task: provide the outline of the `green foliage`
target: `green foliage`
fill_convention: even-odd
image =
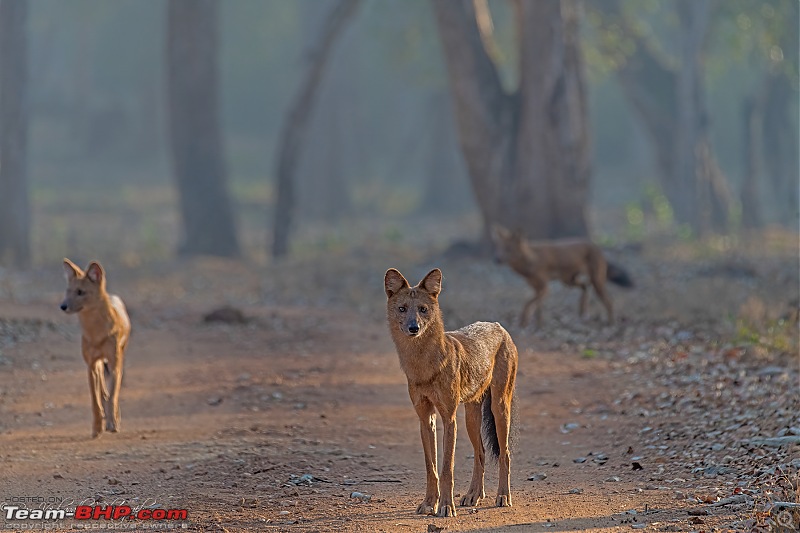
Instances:
[[[711,72],[714,77],[719,76],[725,69],[730,68],[730,57],[737,63],[757,63],[763,65],[764,69],[775,72],[779,72],[793,80],[793,87],[797,88],[798,68],[798,2],[794,0],[726,0],[719,3],[709,41],[709,57],[714,58],[728,58],[728,62],[710,60]]]
[[[733,340],[735,344],[755,346],[759,346],[769,350],[787,353],[792,353],[797,350],[796,333],[796,326],[785,319],[769,320],[762,324],[758,325],[741,318],[736,321],[736,334]]]
[[[645,187],[644,193],[650,207],[655,215],[656,220],[660,228],[664,229],[670,227],[674,222],[674,215],[673,210],[665,194],[654,184],[650,184]]]
[[[640,205],[635,202],[631,202],[626,205],[625,209],[627,224],[627,230],[628,238],[633,241],[639,241],[643,239],[645,234],[644,213]]]

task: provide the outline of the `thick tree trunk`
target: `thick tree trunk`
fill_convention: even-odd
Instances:
[[[486,230],[494,223],[521,230],[531,238],[553,238],[588,234],[585,212],[589,173],[585,91],[582,76],[582,64],[577,41],[577,3],[573,0],[516,3],[519,16],[520,86],[513,95],[505,92],[487,46],[491,47],[489,14],[486,5],[468,0],[432,0],[450,82],[460,143],[476,200],[480,208]]]
[[[519,124],[513,175],[515,179],[512,208],[515,226],[524,228],[531,238],[548,238],[586,236],[588,232],[586,213],[590,172],[586,93],[578,35],[578,5],[574,0],[522,2],[522,23],[525,29],[521,37],[521,70]]]
[[[178,252],[188,255],[238,256],[239,250],[231,199],[228,190],[219,118],[218,75],[218,22],[219,4],[217,0],[169,0],[168,5],[167,65],[168,103],[173,169],[179,194],[185,236]]]
[[[279,258],[287,255],[295,201],[295,183],[299,155],[307,137],[310,117],[323,74],[337,39],[356,11],[360,0],[338,0],[318,35],[313,41],[308,51],[309,63],[299,90],[289,109],[283,124],[280,144],[277,151],[276,192],[272,249],[272,257]]]
[[[27,95],[27,0],[0,0],[0,263],[13,265],[20,268],[29,267],[31,260],[30,237],[30,213],[27,178],[28,104]]]

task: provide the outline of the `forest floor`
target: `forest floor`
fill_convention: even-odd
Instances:
[[[633,290],[610,289],[619,318],[612,326],[602,323],[599,301],[592,295],[589,319],[576,319],[578,292],[553,284],[542,329],[516,327],[515,319],[530,291],[508,268],[480,259],[443,254],[440,247],[420,250],[406,245],[367,246],[330,251],[321,257],[307,252],[283,263],[194,260],[142,266],[107,265],[109,286],[127,301],[134,326],[121,396],[122,432],[90,440],[90,408],[77,319],[59,311],[63,280],[59,264],[24,273],[0,272],[0,498],[4,505],[65,508],[93,504],[188,510],[186,522],[32,521],[0,518],[0,529],[185,529],[203,531],[570,531],[666,531],[767,530],[777,524],[800,530],[800,514],[775,507],[775,502],[799,503],[800,421],[798,342],[798,236],[769,232],[735,246],[667,241],[610,251],[608,256],[629,270],[637,285]],[[495,508],[497,465],[487,464],[486,500],[449,518],[414,515],[425,484],[418,424],[385,322],[384,271],[395,266],[415,282],[434,266],[442,267],[445,278],[440,300],[448,329],[477,320],[497,320],[507,326],[519,348],[518,433],[512,463],[512,508]],[[466,491],[473,461],[460,409],[455,471],[455,494]],[[223,304],[236,306],[249,319],[244,323],[206,323],[202,316]]]

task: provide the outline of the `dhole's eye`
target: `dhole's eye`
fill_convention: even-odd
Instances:
[[[428,312],[428,308],[425,306],[420,306],[419,308],[419,312],[423,314],[425,314]]]
[[[76,292],[77,295],[80,296],[84,295],[85,293],[85,291],[81,289],[77,289]]]
[[[400,313],[405,313],[407,310],[406,306],[401,306],[398,309]]]

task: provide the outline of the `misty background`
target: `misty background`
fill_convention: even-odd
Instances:
[[[130,266],[183,254],[242,255],[261,261],[273,254],[276,206],[280,204],[277,177],[286,121],[317,57],[312,52],[338,4],[334,1],[238,0],[234,2],[181,2],[121,0],[27,0],[23,35],[27,48],[26,110],[28,155],[20,178],[27,182],[29,261],[15,261],[13,247],[3,250],[5,264],[53,263],[65,256],[97,257]],[[600,242],[638,241],[654,230],[687,239],[708,231],[726,235],[769,225],[798,229],[798,3],[794,0],[706,0],[708,20],[696,49],[704,110],[698,127],[707,128],[711,153],[728,187],[731,211],[723,223],[700,229],[680,219],[659,175],[659,142],[636,100],[637,90],[665,102],[672,97],[657,88],[670,84],[636,55],[643,50],[666,72],[681,73],[691,32],[676,0],[606,0],[576,3],[581,72],[585,85],[589,167],[586,201],[588,234]],[[293,177],[294,193],[288,235],[288,253],[316,253],[377,239],[413,241],[421,220],[441,219],[443,248],[455,240],[478,241],[485,223],[465,159],[437,20],[429,0],[364,0],[355,4],[332,40],[314,94]],[[191,106],[193,56],[216,56],[206,79],[216,78],[216,91],[205,97],[217,102],[220,148],[219,161],[186,163],[216,168],[224,193],[208,188],[189,170],[184,186],[213,206],[230,201],[237,248],[195,252],[188,246],[169,120],[185,120],[189,137],[209,135]],[[509,91],[520,84],[519,2],[504,0],[476,1],[464,12],[489,9],[493,43],[488,46],[502,85]],[[184,41],[182,54],[169,55],[169,34],[199,32],[198,39]],[[188,88],[169,97],[170,77],[188,71]],[[4,193],[5,213],[19,201]],[[204,20],[190,17],[192,10],[205,10]],[[13,46],[4,38],[4,55]]]

